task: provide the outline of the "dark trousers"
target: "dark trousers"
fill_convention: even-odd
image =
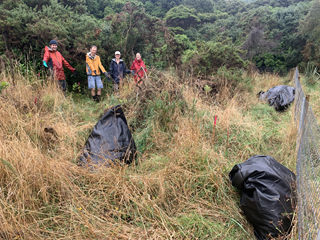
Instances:
[[[57,83],[58,83],[58,87],[64,92],[65,95],[66,93],[67,88],[66,81],[67,80],[58,80]]]

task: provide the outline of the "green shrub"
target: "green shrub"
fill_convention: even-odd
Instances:
[[[253,87],[251,83],[252,79],[249,77],[245,77],[241,69],[228,69],[224,66],[217,70],[217,72],[215,76],[218,80],[219,82],[223,84],[227,82],[232,89],[251,91]]]
[[[5,82],[1,82],[0,87],[0,93],[5,89],[8,87],[9,87],[9,83]]]
[[[320,79],[320,74],[318,72],[318,67],[312,62],[308,62],[306,67],[305,68],[305,72],[306,82],[309,84],[313,85],[319,81]]]
[[[192,69],[195,74],[200,75],[211,75],[215,72],[220,68],[224,66],[226,69],[233,68],[233,69],[246,68],[248,64],[248,61],[244,61],[239,55],[244,52],[239,49],[232,43],[230,39],[228,39],[222,42],[206,42],[208,43],[201,42],[197,42],[197,51],[187,50],[182,57],[183,64],[183,68],[187,70],[191,70]]]

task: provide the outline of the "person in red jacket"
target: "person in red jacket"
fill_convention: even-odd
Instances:
[[[49,48],[48,46],[45,47],[45,51],[43,59],[43,65],[48,68],[49,68],[50,72],[55,80],[57,80],[57,82],[62,90],[63,90],[64,94],[66,94],[66,80],[64,72],[63,66],[67,67],[72,73],[76,75],[76,70],[64,59],[59,51],[57,51],[58,44],[56,40],[51,40],[49,44]]]
[[[141,58],[140,52],[136,54],[136,58],[133,62],[131,68],[130,66],[130,70],[133,70],[135,74],[134,77],[135,82],[136,84],[141,80],[139,79],[143,79],[145,76],[144,71],[140,68],[143,68],[147,74],[147,70],[145,64]],[[139,82],[142,83],[142,82],[143,81]]]

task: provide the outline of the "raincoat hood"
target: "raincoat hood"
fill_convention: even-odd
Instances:
[[[115,62],[116,62],[116,61],[115,57],[114,59],[111,60]],[[123,62],[123,60],[121,58],[119,62]]]
[[[92,57],[91,52],[88,52],[87,54],[90,59],[96,59],[94,58],[98,55],[93,56]]]
[[[56,52],[49,47],[49,46],[46,46],[45,49],[45,51]]]

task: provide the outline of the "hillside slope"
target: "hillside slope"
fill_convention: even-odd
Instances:
[[[0,122],[0,195],[1,237],[11,239],[171,239],[254,239],[253,230],[239,209],[239,194],[230,184],[228,174],[233,166],[256,154],[270,155],[289,168],[295,171],[295,141],[296,133],[292,120],[292,108],[283,113],[275,112],[272,108],[256,99],[255,93],[279,84],[292,84],[292,77],[281,78],[276,75],[254,75],[251,80],[252,91],[231,92],[227,84],[219,89],[219,93],[214,98],[186,85],[178,84],[179,78],[172,73],[168,72],[160,75],[150,73],[153,87],[160,83],[163,91],[143,92],[137,97],[131,84],[126,84],[123,91],[118,98],[109,93],[100,104],[95,104],[91,100],[75,94],[66,98],[49,82],[43,82],[37,77],[27,80],[20,75],[16,88],[12,85],[1,93]],[[134,136],[139,152],[138,158],[134,164],[126,167],[117,167],[90,172],[77,166],[76,163],[86,139],[105,108],[123,103],[129,124],[134,131]],[[219,116],[213,144],[212,137],[214,115]],[[2,73],[0,81],[12,82],[9,77]],[[43,131],[46,126],[54,129],[55,134]],[[171,95],[170,90],[181,91],[181,95]],[[230,132],[229,143],[226,150],[227,133]],[[294,230],[290,239],[296,239]]]

